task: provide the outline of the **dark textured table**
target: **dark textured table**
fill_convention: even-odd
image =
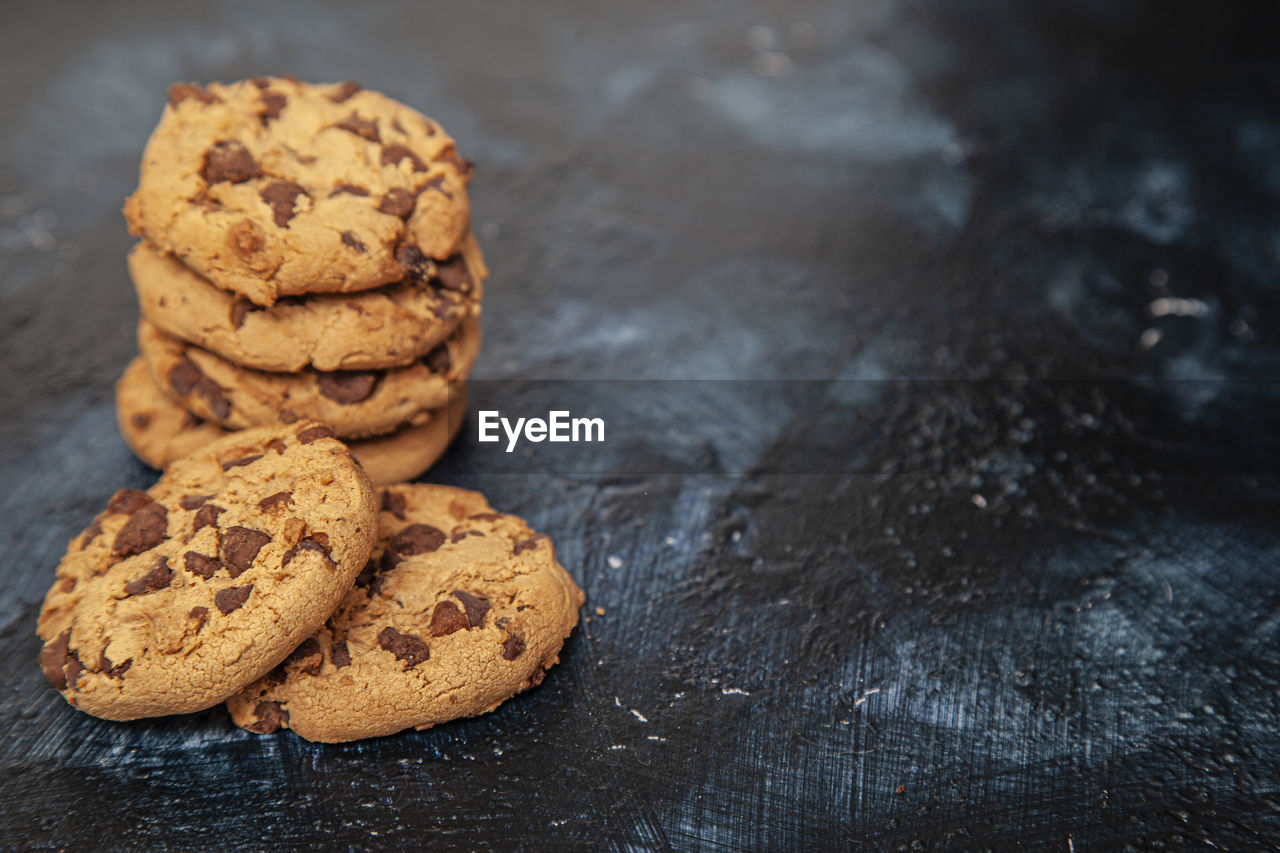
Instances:
[[[0,846],[528,849],[1266,849],[1280,836],[1280,548],[1276,422],[1280,421],[1280,75],[1271,22],[1246,18],[1244,4],[1116,3],[901,2],[726,4],[270,4],[12,4],[0,29],[0,572]],[[373,741],[332,747],[236,730],[221,707],[193,716],[114,725],[76,713],[41,679],[34,616],[65,544],[119,486],[146,487],[156,476],[130,456],[115,430],[111,385],[132,354],[136,306],[123,264],[129,241],[119,211],[171,80],[235,79],[274,71],[323,81],[354,77],[439,118],[475,162],[474,221],[493,270],[473,405],[534,416],[558,399],[610,423],[604,446],[530,446],[513,455],[476,441],[475,419],[431,479],[475,488],[548,533],[589,598],[584,621],[544,684],[485,717]]]

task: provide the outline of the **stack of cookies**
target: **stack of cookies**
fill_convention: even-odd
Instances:
[[[464,384],[479,351],[482,286],[488,270],[471,231],[467,188],[472,166],[457,155],[453,141],[434,121],[395,101],[352,83],[313,86],[292,78],[259,78],[228,85],[177,84],[144,153],[138,188],[124,206],[131,232],[143,238],[129,255],[129,268],[141,304],[140,353],[116,386],[120,430],[139,458],[159,469],[233,430],[312,419],[325,423],[348,445],[376,485],[415,478],[436,461],[457,431],[465,411]]]
[[[540,683],[576,622],[583,594],[556,559],[552,543],[517,517],[494,511],[481,494],[443,486],[404,483],[376,490],[349,451],[323,423],[304,421],[235,432],[175,461],[151,490],[122,489],[68,547],[39,615],[40,664],[47,679],[74,706],[95,716],[119,720],[198,711],[225,701],[236,725],[261,734],[288,727],[309,740],[344,741],[419,728],[491,710],[510,696]]]

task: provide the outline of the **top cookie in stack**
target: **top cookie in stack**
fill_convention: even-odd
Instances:
[[[433,121],[394,100],[351,83],[314,86],[286,76],[207,86],[177,84],[144,153],[138,189],[124,205],[131,232],[144,239],[130,254],[129,265],[144,314],[138,336],[154,387],[138,387],[143,370],[128,371],[117,394],[121,429],[142,459],[160,468],[192,444],[192,435],[310,417],[325,421],[361,455],[361,439],[389,443],[403,442],[405,462],[394,479],[413,478],[423,469],[422,428],[434,420],[439,453],[455,428],[444,411],[458,397],[478,350],[484,260],[471,232],[467,186],[473,167],[457,155],[453,140]],[[165,407],[186,409],[186,417],[171,417]]]

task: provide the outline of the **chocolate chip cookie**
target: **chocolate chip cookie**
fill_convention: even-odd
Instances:
[[[270,306],[282,295],[316,292],[350,292],[431,274],[431,259],[449,259],[457,253],[471,222],[466,188],[473,166],[458,156],[454,141],[433,121],[394,100],[352,84],[314,85],[287,78],[261,78],[224,85],[176,84],[169,89],[169,102],[144,151],[138,188],[124,206],[131,231],[172,254],[219,287],[240,293],[258,305]]]
[[[129,268],[145,319],[167,334],[195,344],[239,365],[268,371],[293,372],[310,366],[322,371],[375,369],[407,365],[437,347],[466,317],[479,315],[483,283],[488,273],[478,244],[470,234],[463,241],[460,253],[445,261],[429,261],[424,275],[355,294],[295,296],[281,298],[272,308],[261,308],[242,296],[215,286],[175,259],[145,242],[136,245],[129,256]]]
[[[479,348],[481,335],[477,319],[466,318],[447,340],[409,366],[385,370],[324,372],[307,369],[297,373],[272,373],[241,367],[207,351],[166,335],[143,319],[138,330],[139,347],[157,383],[188,410],[203,419],[234,429],[274,423],[291,418],[312,418],[329,424],[341,438],[359,438],[389,433],[404,424],[425,422],[428,411],[446,405],[462,380],[469,374]]]
[[[39,657],[46,677],[73,706],[99,717],[121,720],[200,710],[226,699],[276,667],[296,646],[320,628],[368,560],[378,525],[376,496],[364,472],[328,428],[311,422],[252,430],[225,437],[173,465],[151,490],[120,490],[86,530],[70,543],[39,616],[38,633],[45,642]]]
[[[584,595],[556,560],[551,542],[518,518],[493,511],[481,494],[443,486],[403,485],[382,489],[379,538],[369,563],[324,628],[301,644],[277,669],[226,702],[236,725],[263,734],[286,726],[308,740],[335,742],[390,734],[409,727],[424,728],[456,718],[486,713],[514,694],[540,683],[576,622]]]
[[[126,442],[140,459],[154,468],[161,468],[232,432],[203,420],[185,410],[157,386],[144,360],[138,357],[130,364],[116,385],[117,416],[120,431]],[[375,486],[415,479],[435,464],[459,430],[467,412],[465,385],[460,385],[456,396],[447,406],[429,411],[425,423],[407,426],[387,435],[348,442],[348,446]]]

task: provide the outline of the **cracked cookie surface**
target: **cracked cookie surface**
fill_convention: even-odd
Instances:
[[[362,469],[326,426],[300,422],[291,426],[244,431],[217,441],[173,465],[149,491],[120,490],[86,530],[70,543],[43,604],[37,631],[44,643],[39,661],[47,679],[74,706],[95,716],[119,720],[195,711],[215,705],[269,671],[325,621],[368,559],[378,524],[374,491]]]
[[[431,261],[425,275],[353,294],[316,294],[283,298],[270,308],[261,308],[242,296],[217,287],[174,258],[144,242],[135,246],[129,256],[129,268],[144,318],[169,335],[194,343],[239,365],[266,371],[295,372],[309,366],[323,371],[384,368],[406,365],[434,350],[466,317],[478,316],[487,271],[478,243],[468,234],[458,254],[446,261]]]
[[[201,419],[184,409],[157,386],[144,360],[137,356],[116,383],[117,419],[122,436],[136,455],[152,468],[163,469],[171,463],[232,432],[218,425]],[[447,406],[431,410],[424,423],[408,425],[386,435],[347,442],[347,446],[360,463],[374,486],[414,479],[429,469],[443,454],[459,430],[467,412],[466,385],[460,385],[455,396]]]
[[[470,371],[479,350],[481,336],[478,319],[468,318],[443,342],[409,366],[382,370],[325,372],[307,369],[297,373],[273,373],[241,367],[201,348],[164,334],[144,320],[139,323],[138,344],[157,384],[177,402],[202,419],[233,429],[272,424],[288,418],[312,418],[330,425],[341,439],[389,434],[403,425],[424,423],[429,411],[446,405]]]
[[[471,224],[466,187],[473,167],[457,155],[455,143],[435,122],[403,104],[352,83],[312,85],[293,78],[256,78],[231,84],[176,84],[169,89],[169,102],[144,151],[138,187],[124,207],[131,231],[177,257],[217,286],[240,293],[258,305],[271,306],[280,296],[313,292],[353,292],[424,274],[431,260],[455,256]]]
[[[514,516],[495,512],[479,493],[444,486],[404,484],[380,489],[379,538],[366,568],[325,626],[299,646],[281,666],[226,702],[235,723],[260,734],[288,727],[308,740],[334,742],[391,734],[410,727],[422,728],[492,710],[509,697],[540,683],[576,623],[584,595],[555,558],[551,541]]]

